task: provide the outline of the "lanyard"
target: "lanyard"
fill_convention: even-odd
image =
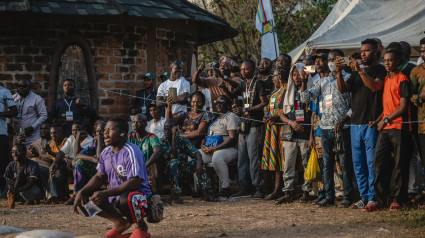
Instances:
[[[22,101],[22,97],[19,101],[18,114],[22,115],[23,108],[24,102],[29,96],[29,93]]]
[[[145,90],[143,90],[143,96],[144,102],[143,103],[145,107],[146,105],[146,99],[148,99],[152,93],[153,89],[151,92],[151,94],[150,92],[146,98],[145,95]]]
[[[208,129],[207,135],[211,134],[210,133],[211,128],[215,122],[216,122],[220,119],[220,115],[218,116],[217,117],[210,125]],[[225,117],[223,118],[227,117],[227,116],[229,112],[228,112],[224,115]]]
[[[73,102],[73,98],[70,102],[70,103],[67,102],[65,98],[64,99],[65,102],[68,106],[69,110],[67,111],[71,111],[71,106]]]
[[[248,87],[248,89],[247,87],[245,91],[246,93],[246,100],[247,102],[245,103],[249,104],[249,99],[251,95],[251,91],[250,93],[251,87],[254,81],[254,76],[251,80],[251,82]],[[249,97],[248,95],[249,93]]]

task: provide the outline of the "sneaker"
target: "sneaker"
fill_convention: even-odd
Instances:
[[[324,197],[318,197],[312,201],[312,205],[318,205],[316,204],[323,200],[326,198]]]
[[[323,199],[323,200],[317,203],[316,206],[319,207],[325,207],[334,206],[335,204],[334,200]]]
[[[350,207],[351,203],[351,201],[347,199],[343,199],[338,206],[338,208],[346,208]]]
[[[250,192],[249,192],[245,190],[241,190],[237,193],[230,196],[236,198],[246,198],[251,197],[251,196]]]
[[[286,194],[282,197],[276,200],[275,204],[278,205],[282,204],[283,203],[291,203],[293,200],[291,195],[287,193],[284,193]]]
[[[257,190],[253,196],[251,197],[255,200],[258,200],[263,199],[264,196],[262,192],[258,190]]]
[[[355,203],[353,203],[350,207],[353,209],[364,209],[366,207],[365,202],[367,201],[361,200],[360,200]],[[369,204],[368,202],[367,204]]]

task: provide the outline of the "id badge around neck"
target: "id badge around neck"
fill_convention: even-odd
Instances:
[[[67,111],[65,117],[66,115],[66,121],[71,122],[73,121],[73,112],[71,111]]]
[[[20,123],[22,119],[22,114],[20,113],[18,113],[16,117],[15,116],[13,122],[14,120],[14,124],[20,124]]]
[[[295,110],[295,113],[296,121],[304,121],[304,111],[302,110]]]

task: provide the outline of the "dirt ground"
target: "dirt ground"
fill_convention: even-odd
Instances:
[[[274,201],[257,201],[247,198],[241,198],[233,202],[226,201],[215,203],[204,202],[188,197],[183,197],[186,203],[179,205],[167,205],[164,212],[165,218],[160,224],[149,224],[149,231],[153,237],[313,237],[317,236],[328,237],[425,237],[425,210],[407,210],[396,212],[387,211],[372,213],[366,213],[359,210],[332,208],[317,208],[312,205],[297,202],[287,205],[274,205]],[[107,221],[98,217],[91,219],[72,214],[72,206],[58,205],[45,205],[25,206],[19,205],[13,210],[7,209],[7,200],[0,200],[0,224],[21,228],[27,231],[37,229],[54,229],[77,235],[103,235],[113,226]]]

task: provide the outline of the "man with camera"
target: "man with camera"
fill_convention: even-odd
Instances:
[[[243,108],[233,108],[234,113],[245,118],[239,125],[238,132],[239,136],[238,141],[238,172],[241,189],[238,193],[235,194],[231,197],[246,197],[250,196],[250,186],[249,181],[251,181],[257,192],[253,195],[253,199],[261,199],[263,195],[261,191],[261,182],[259,162],[259,150],[258,137],[260,136],[263,116],[263,108],[268,104],[267,97],[263,81],[255,77],[255,64],[252,60],[247,60],[242,63],[241,69],[241,73],[244,80],[239,88],[237,88],[235,92],[239,95],[241,94],[243,99]]]
[[[235,61],[229,57],[225,56],[222,56],[218,63],[213,64],[212,67],[217,77],[210,77],[204,78],[199,75],[205,70],[205,62],[199,66],[192,79],[192,82],[204,88],[209,88],[211,95],[211,101],[214,102],[220,95],[224,95],[231,99],[238,97],[233,91],[240,86],[241,79],[236,77],[233,78],[231,77],[232,67],[236,65]],[[212,106],[214,111],[216,111],[214,103]]]

